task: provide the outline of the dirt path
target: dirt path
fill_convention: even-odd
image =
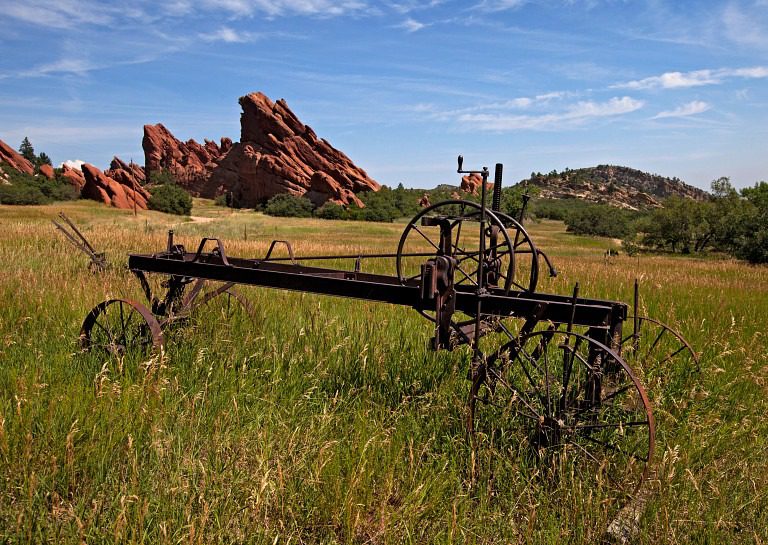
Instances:
[[[190,219],[195,223],[208,223],[213,221],[217,219],[218,218],[210,217],[194,216],[190,216]]]

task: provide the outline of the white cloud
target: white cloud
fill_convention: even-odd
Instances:
[[[472,8],[475,9],[486,12],[498,12],[517,8],[528,2],[528,0],[484,0]]]
[[[128,18],[142,20],[147,16],[140,8],[120,5],[109,5],[108,3],[90,0],[26,0],[22,2],[15,0],[0,0],[0,11],[6,16],[34,25],[58,29],[79,28],[83,25],[96,26],[107,26]]]
[[[768,67],[759,66],[759,67],[748,68],[738,69],[732,70],[732,75],[737,77],[750,78],[764,78],[768,77]]]
[[[433,8],[445,2],[442,0],[431,0],[427,2],[415,0],[406,0],[408,1],[396,2],[390,2],[388,7],[400,14],[406,14],[413,11]]]
[[[612,85],[611,88],[622,88],[638,90],[653,89],[659,88],[664,89],[686,88],[707,85],[719,84],[730,78],[741,78],[754,79],[768,77],[768,67],[762,66],[733,69],[729,68],[721,69],[709,69],[686,72],[667,72],[661,75]]]
[[[722,19],[727,37],[734,42],[742,45],[756,47],[763,49],[768,47],[768,17],[766,17],[766,2],[759,1],[754,3],[754,9],[750,11],[744,6],[740,6],[732,2],[727,5],[722,14]]]
[[[673,118],[686,117],[702,113],[711,109],[711,105],[702,101],[693,101],[682,105],[672,110],[663,111],[654,116],[653,119]]]
[[[397,26],[404,29],[410,33],[416,32],[424,28],[429,25],[417,21],[411,18],[407,18],[403,23]]]
[[[124,66],[142,64],[155,60],[154,55],[147,55],[133,59],[114,61],[110,63],[97,64],[85,59],[75,57],[69,58],[65,58],[49,63],[42,64],[29,69],[14,73],[0,73],[0,80],[11,78],[31,78],[58,75],[66,75],[85,76],[90,72],[118,66]]]
[[[342,0],[338,1],[328,0],[204,0],[203,5],[210,9],[226,11],[234,15],[249,16],[259,12],[272,17],[287,15],[304,15],[325,17],[338,16],[366,11],[370,7],[364,0]]]
[[[204,33],[199,35],[202,40],[209,42],[217,42],[219,41],[227,43],[243,43],[251,41],[256,38],[252,33],[246,32],[239,32],[229,27],[224,26],[211,33]]]
[[[63,168],[65,166],[76,170],[80,170],[81,166],[86,163],[85,161],[78,159],[76,160],[69,160],[65,161],[61,164],[59,168]]]
[[[502,131],[521,129],[549,129],[582,124],[590,119],[617,116],[633,112],[643,107],[645,102],[625,96],[623,97],[615,97],[605,102],[600,103],[589,101],[581,101],[558,113],[535,115],[481,114],[465,114],[458,116],[459,123],[473,123],[478,129]]]

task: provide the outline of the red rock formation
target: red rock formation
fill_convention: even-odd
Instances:
[[[216,188],[228,188],[241,206],[253,206],[277,194],[286,192],[296,195],[305,195],[318,205],[328,201],[343,205],[355,204],[362,207],[362,202],[355,196],[356,192],[380,189],[379,184],[370,178],[365,171],[355,166],[347,156],[330,145],[326,140],[318,138],[312,129],[300,122],[282,99],[274,103],[262,93],[253,93],[239,99],[243,110],[241,117],[241,143],[236,143],[213,171],[210,182]]]
[[[39,172],[40,174],[48,179],[53,179],[55,176],[54,170],[52,166],[47,164],[42,164],[39,168]]]
[[[425,208],[431,206],[430,199],[428,193],[424,193],[422,197],[420,199],[418,203],[420,207]]]
[[[136,163],[127,164],[118,157],[114,157],[110,165],[110,169],[104,171],[104,174],[124,186],[128,187],[132,191],[134,187],[140,191],[146,180],[144,169]]]
[[[151,184],[151,173],[164,170],[170,172],[176,179],[178,183],[193,195],[212,198],[221,193],[216,191],[216,187],[209,185],[210,174],[217,165],[215,161],[232,148],[232,141],[227,138],[221,138],[221,147],[217,146],[215,142],[206,140],[204,146],[191,139],[185,143],[180,141],[161,124],[144,126],[144,135],[142,143],[145,155],[145,172],[149,173],[149,180]]]
[[[462,177],[460,189],[466,193],[470,193],[474,195],[478,195],[481,188],[482,178],[480,174],[473,173]],[[492,183],[486,183],[486,191],[492,191],[493,185]]]
[[[84,164],[82,167],[85,183],[81,191],[81,197],[96,200],[120,209],[133,209],[135,204],[136,208],[147,209],[147,201],[150,195],[144,188],[138,187],[135,192],[133,187],[124,185],[102,172],[97,168],[89,164]]]
[[[82,170],[74,169],[66,165],[62,165],[62,176],[74,187],[78,190],[82,190],[82,189],[85,184],[85,179]]]
[[[239,98],[243,111],[241,118],[241,142],[233,144],[229,138],[222,138],[220,145],[206,139],[203,146],[192,140],[181,142],[162,125],[145,125],[143,147],[145,154],[145,170],[151,184],[152,172],[168,170],[185,189],[195,196],[211,198],[230,192],[238,206],[255,206],[280,193],[304,195],[318,205],[328,201],[343,205],[353,204],[362,207],[364,203],[354,194],[362,191],[377,190],[381,187],[361,169],[355,166],[347,156],[323,139],[319,139],[311,128],[301,123],[282,99],[275,103],[260,92]]]
[[[34,168],[31,162],[30,162],[1,140],[0,141],[0,163],[6,164],[15,170],[25,174],[34,175]]]

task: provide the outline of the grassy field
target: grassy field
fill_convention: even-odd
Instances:
[[[245,211],[233,212],[196,200],[193,221],[151,212],[134,215],[81,201],[42,207],[0,207],[0,543],[28,543],[593,543],[602,541],[612,508],[586,490],[544,482],[521,458],[507,460],[517,470],[496,481],[475,457],[464,433],[468,351],[434,353],[428,349],[429,324],[414,311],[380,304],[253,288],[242,289],[256,308],[256,326],[214,334],[194,329],[170,334],[164,355],[122,361],[80,352],[76,338],[88,309],[108,297],[142,298],[138,283],[125,267],[127,253],[162,250],[169,227],[189,249],[203,236],[220,236],[232,256],[262,256],[272,239],[291,239],[298,254],[394,251],[404,225],[273,218]],[[641,278],[643,310],[681,330],[701,355],[701,371],[671,365],[656,377],[651,393],[657,425],[656,462],[635,543],[766,543],[768,537],[768,270],[728,260],[655,256],[603,258],[610,241],[569,236],[557,221],[531,225],[532,238],[554,259],[561,275],[539,282],[540,291],[568,294],[578,280],[583,296],[631,301],[634,278]],[[88,273],[86,257],[68,246],[49,221],[64,210],[107,255],[111,268],[102,275]],[[395,274],[392,261],[366,264],[367,271]]]

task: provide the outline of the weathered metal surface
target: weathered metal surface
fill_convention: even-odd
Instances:
[[[59,218],[68,226],[66,227],[53,219],[52,222],[57,229],[62,233],[71,244],[90,257],[89,269],[93,272],[102,272],[106,270],[107,264],[105,253],[96,251],[87,239],[69,218],[63,213],[59,213]]]
[[[162,345],[162,329],[184,322],[194,310],[221,296],[233,297],[250,312],[248,303],[232,289],[236,284],[366,300],[413,308],[434,324],[433,349],[440,350],[466,344],[473,348],[468,377],[471,382],[467,426],[477,446],[476,431],[491,436],[497,432],[478,425],[479,408],[512,408],[514,414],[494,416],[489,422],[500,429],[515,421],[522,431],[517,440],[526,441],[533,450],[559,451],[563,457],[576,452],[593,471],[623,482],[619,488],[624,500],[636,492],[652,463],[655,427],[650,402],[640,380],[620,354],[623,345],[636,356],[644,336],[642,325],[649,324],[663,328],[650,345],[653,350],[665,334],[676,341],[668,358],[688,350],[695,360],[696,355],[680,334],[653,319],[633,317],[632,333],[624,338],[621,331],[629,313],[625,303],[579,297],[578,284],[571,296],[536,292],[541,257],[553,276],[557,274],[548,257],[536,247],[522,224],[523,211],[518,220],[500,211],[502,166],[496,166],[491,210],[485,205],[488,170],[464,171],[461,156],[457,172],[482,176],[481,203],[456,200],[441,202],[420,211],[406,226],[395,253],[297,256],[288,241],[274,240],[263,258],[229,257],[222,240],[204,237],[194,252],[189,252],[169,234],[166,249],[154,254],[130,254],[127,265],[140,281],[150,308],[125,300],[108,300],[94,308],[87,318],[80,337],[87,348],[104,312],[117,302],[128,305],[143,319],[143,344]],[[394,276],[362,272],[365,259],[391,258],[394,262]],[[487,354],[482,351],[481,341],[492,332],[507,340]],[[316,266],[326,260],[354,259],[351,270]],[[147,274],[165,275],[164,294],[153,293]],[[117,353],[127,349],[130,342],[107,342]],[[272,256],[278,245],[286,248],[289,257]],[[509,326],[510,317],[523,323],[515,333]],[[123,330],[111,337],[128,338]],[[618,467],[622,456],[627,468]],[[220,283],[205,290],[209,283]]]

